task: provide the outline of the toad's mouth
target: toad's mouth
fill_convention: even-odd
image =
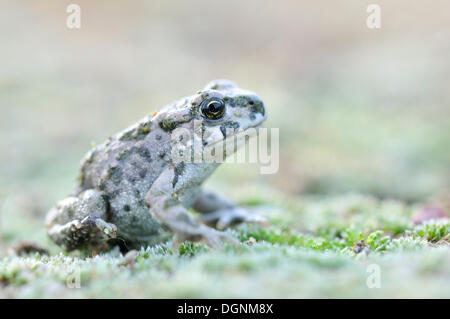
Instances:
[[[258,129],[262,126],[262,122],[252,126],[250,126],[244,130],[240,129],[237,130],[232,134],[224,136],[224,138],[208,143],[205,147],[205,149],[209,149],[218,145],[222,144],[226,141],[228,140],[228,141],[232,138],[237,137],[237,142],[238,146],[242,145],[245,141],[245,137],[247,136],[250,138],[254,137],[258,135],[258,133],[257,129]],[[248,133],[252,128],[256,129],[255,131],[251,130],[252,134],[248,134]]]

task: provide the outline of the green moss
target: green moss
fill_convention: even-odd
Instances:
[[[171,236],[167,237],[167,242],[140,250],[132,265],[124,262],[124,258],[117,249],[90,259],[88,250],[82,253],[61,254],[58,247],[50,246],[51,256],[37,256],[11,257],[0,259],[0,285],[5,286],[13,297],[94,297],[98,298],[155,297],[201,298],[222,297],[386,297],[450,297],[442,287],[443,283],[450,275],[450,258],[448,240],[449,221],[435,221],[416,226],[408,223],[412,206],[396,202],[379,200],[365,196],[305,197],[297,199],[266,195],[260,190],[257,194],[242,194],[241,203],[253,204],[252,209],[267,211],[273,226],[241,225],[226,232],[243,242],[239,248],[227,243],[220,249],[213,250],[201,243],[182,243],[176,251],[172,250]],[[10,233],[4,240],[10,241],[33,232],[23,227],[24,216],[17,211],[14,217],[20,217],[17,225],[7,220],[4,226]],[[370,263],[379,265],[382,272],[382,290],[367,289],[367,267]],[[66,284],[68,276],[79,272],[82,289],[67,289]],[[402,225],[406,229],[399,234],[392,232],[392,224]],[[354,253],[354,246],[363,242],[367,249]],[[39,241],[45,245],[52,245],[43,232]]]
[[[417,226],[414,230],[414,234],[432,243],[436,243],[440,241],[444,241],[450,243],[450,220],[443,220],[441,221],[436,221],[430,222]]]
[[[180,255],[181,256],[185,256],[192,257],[199,253],[207,251],[207,248],[204,246],[200,244],[196,243],[185,242],[180,245],[178,250]]]

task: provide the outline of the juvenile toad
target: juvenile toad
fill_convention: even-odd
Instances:
[[[234,83],[226,80],[216,80],[194,95],[179,100],[146,117],[88,152],[82,161],[78,182],[71,196],[58,202],[49,212],[46,219],[47,233],[53,241],[67,251],[89,247],[98,250],[108,249],[118,238],[128,247],[138,247],[158,242],[164,229],[173,232],[175,244],[185,241],[203,241],[210,246],[217,247],[223,239],[234,240],[222,232],[213,228],[222,229],[237,222],[264,222],[264,218],[247,212],[221,196],[202,189],[202,184],[213,172],[220,163],[201,161],[175,161],[173,154],[182,155],[183,151],[192,151],[192,155],[199,153],[197,142],[196,150],[183,135],[173,137],[181,128],[194,136],[201,136],[200,151],[224,141],[227,137],[232,138],[237,133],[259,126],[267,117],[263,102],[255,93],[238,88]],[[203,223],[197,222],[186,210],[191,207],[201,214]],[[177,147],[177,152],[172,151]]]

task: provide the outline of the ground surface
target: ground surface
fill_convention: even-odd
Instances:
[[[177,251],[173,251],[169,242],[160,246],[142,249],[133,261],[125,260],[118,250],[90,258],[82,254],[64,254],[56,247],[50,245],[51,256],[30,255],[26,257],[5,257],[0,262],[1,297],[149,297],[154,298],[173,297],[177,298],[244,297],[409,297],[450,297],[450,221],[436,221],[413,227],[410,221],[411,213],[417,208],[395,201],[380,201],[368,196],[352,195],[324,198],[307,197],[295,200],[252,194],[244,203],[268,216],[272,222],[272,227],[241,226],[229,232],[244,242],[239,250],[227,245],[215,252],[200,244],[184,244]]]
[[[225,2],[185,1],[75,1],[82,7],[82,28],[75,30],[65,27],[69,0],[32,2],[0,1],[0,154],[0,297],[431,297],[450,297],[449,222],[435,222],[415,227],[410,218],[425,205],[439,206],[450,216],[449,192],[450,186],[450,116],[449,1],[435,0],[432,4],[419,0],[378,1],[382,9],[382,29],[366,28],[367,4],[358,0],[265,2],[230,0]],[[49,209],[72,190],[81,158],[91,147],[175,99],[192,94],[214,78],[227,78],[258,93],[264,99],[268,113],[267,127],[280,129],[279,169],[275,175],[261,175],[257,165],[223,165],[212,177],[208,186],[268,217],[272,226],[266,229],[240,227],[229,231],[244,243],[240,250],[225,246],[223,250],[211,251],[201,245],[185,246],[179,251],[170,251],[170,243],[140,251],[132,268],[116,250],[90,259],[75,253],[66,255],[49,241],[45,233],[44,218]],[[34,241],[50,250],[50,257],[34,256],[11,257],[7,251],[19,240]],[[67,288],[67,281],[80,272],[80,288]],[[245,242],[252,236],[257,242],[250,247]]]

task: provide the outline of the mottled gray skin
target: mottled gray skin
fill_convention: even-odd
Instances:
[[[181,99],[146,117],[134,125],[112,137],[86,154],[82,162],[78,183],[75,190],[71,196],[57,203],[47,216],[46,223],[49,236],[57,244],[67,251],[82,248],[103,250],[121,242],[127,248],[152,244],[161,240],[161,234],[168,230],[174,234],[174,243],[203,240],[211,247],[216,247],[222,239],[234,240],[223,233],[194,220],[186,209],[190,207],[203,214],[202,222],[221,229],[237,222],[264,222],[264,218],[248,213],[223,197],[202,190],[201,185],[213,172],[219,163],[176,163],[171,159],[172,148],[179,140],[172,141],[172,134],[175,129],[182,128],[193,131],[195,122],[200,124],[203,131],[203,149],[222,141],[234,131],[244,131],[249,128],[258,126],[267,118],[262,100],[254,93],[240,89],[232,82],[225,80],[217,80],[208,84],[203,90],[192,96]],[[212,97],[224,100],[226,112],[222,119],[213,121],[206,119],[200,109],[201,102]]]

